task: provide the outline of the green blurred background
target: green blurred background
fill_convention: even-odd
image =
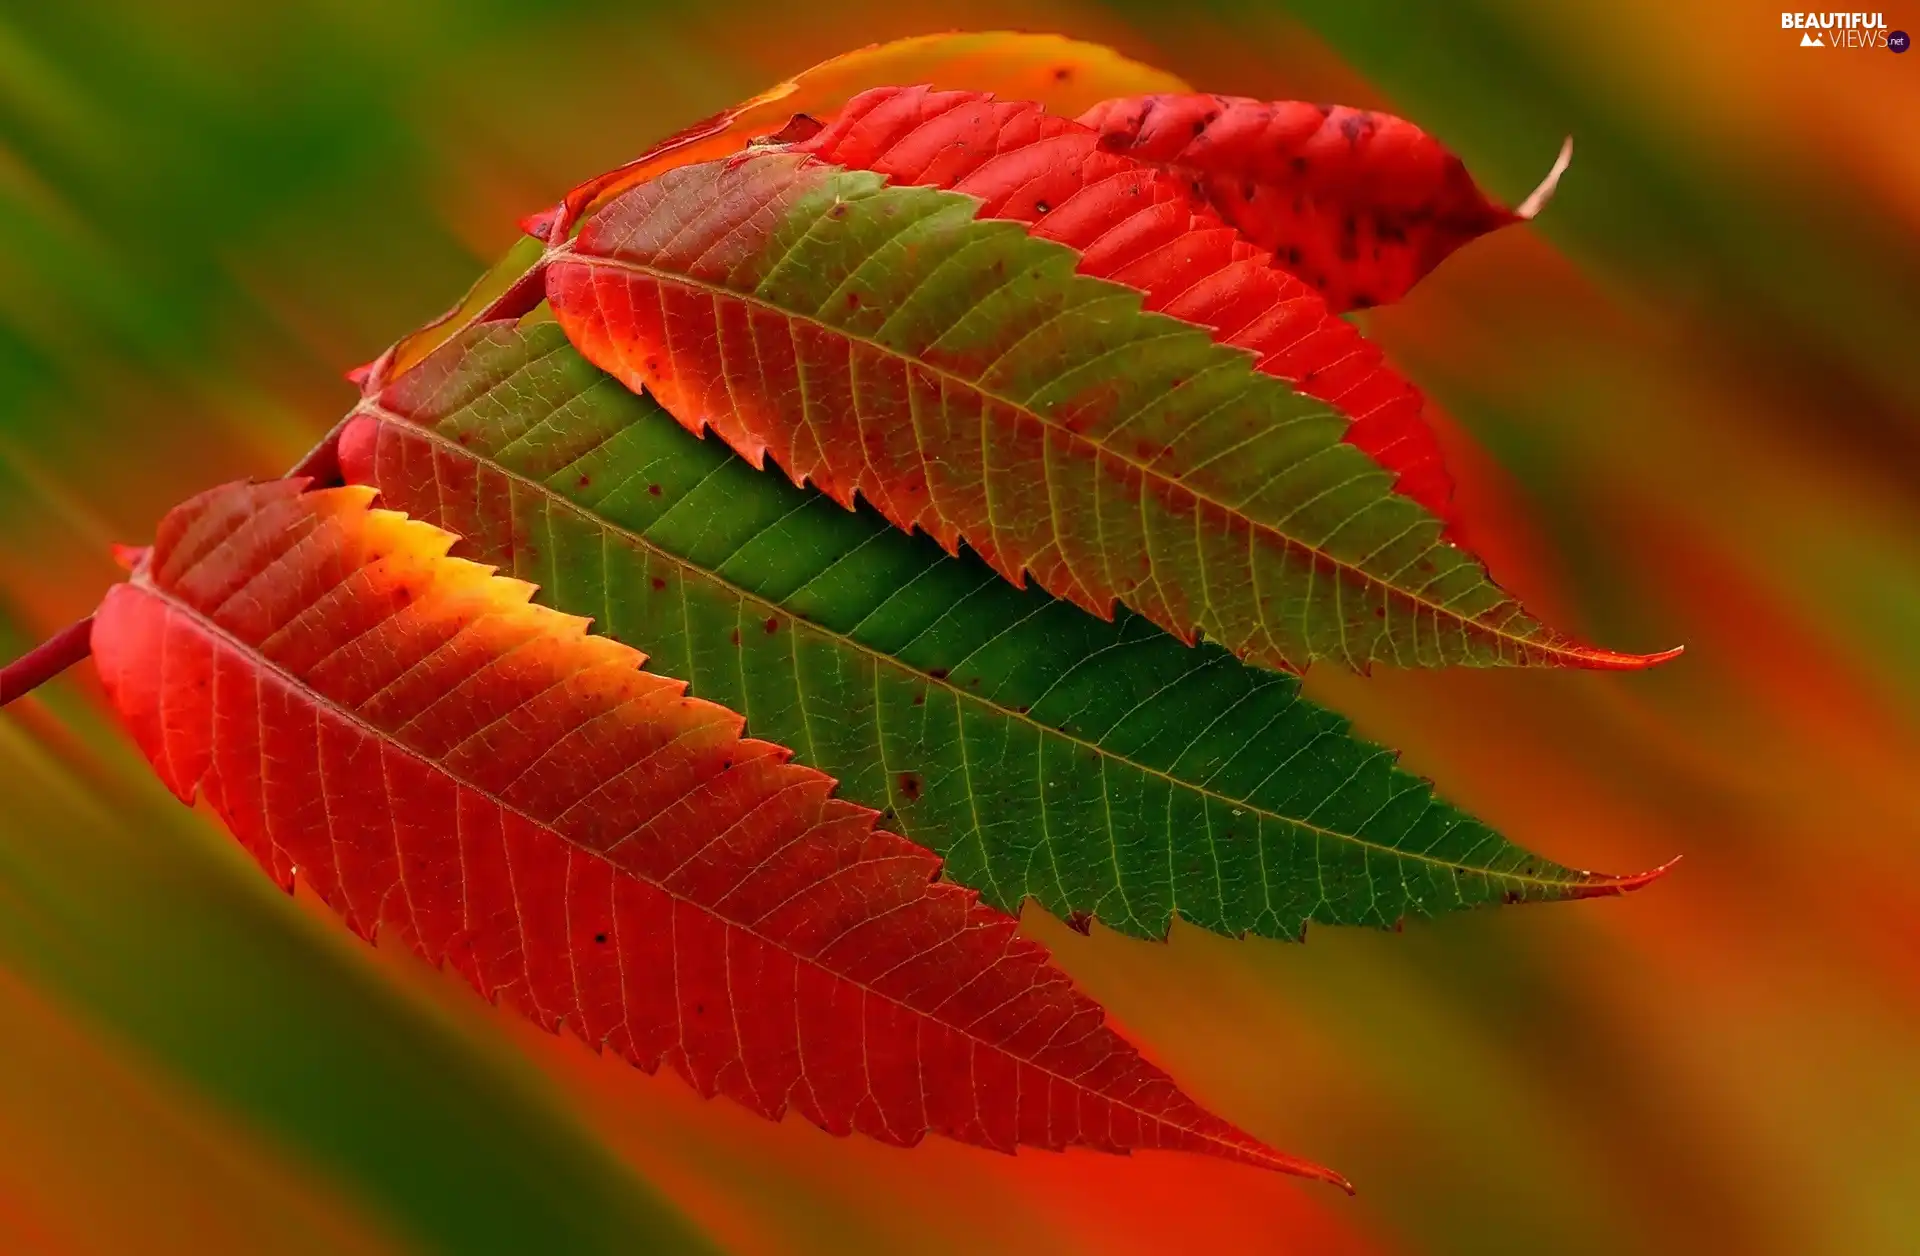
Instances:
[[[106,716],[84,668],[0,716],[0,1251],[23,1252],[1166,1251],[1488,1253],[1914,1253],[1920,1242],[1920,425],[1920,57],[1799,49],[1774,12],[1720,0],[1187,3],[606,4],[457,0],[0,3],[0,657],[86,612],[115,574],[107,544],[144,540],[165,507],[214,481],[283,470],[351,401],[339,373],[446,306],[515,237],[514,219],[673,130],[840,50],[930,28],[1022,26],[1106,41],[1213,90],[1387,106],[1441,135],[1497,194],[1518,197],[1572,132],[1575,165],[1541,222],[1476,243],[1368,326],[1450,414],[1467,501],[1497,576],[1558,620],[1623,649],[1687,643],[1685,659],[1649,674],[1315,674],[1309,684],[1463,804],[1554,859],[1626,872],[1685,854],[1670,878],[1631,899],[1455,917],[1393,935],[1324,930],[1300,948],[1178,931],[1164,948],[1026,923],[1194,1093],[1275,1144],[1339,1167],[1362,1186],[1358,1199],[1194,1157],[1000,1156],[942,1143],[906,1153],[756,1118],[527,1027],[403,956],[361,946],[304,898],[281,898],[212,823],[166,797]],[[1920,29],[1920,5],[1887,18]]]

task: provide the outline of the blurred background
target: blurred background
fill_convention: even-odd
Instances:
[[[351,401],[339,373],[441,310],[515,237],[514,219],[664,135],[839,50],[944,27],[1053,29],[1110,43],[1216,91],[1384,106],[1436,133],[1509,202],[1533,185],[1570,132],[1575,164],[1541,221],[1473,244],[1368,326],[1449,415],[1464,493],[1496,575],[1553,619],[1621,649],[1687,644],[1685,659],[1648,674],[1314,674],[1310,687],[1514,839],[1568,864],[1626,872],[1685,855],[1667,880],[1629,899],[1459,916],[1392,935],[1320,930],[1302,948],[1177,931],[1165,947],[1076,934],[1032,912],[1026,926],[1194,1093],[1274,1144],[1338,1167],[1361,1185],[1358,1198],[1191,1156],[993,1155],[933,1140],[909,1153],[759,1119],[530,1028],[405,956],[362,946],[305,898],[282,898],[211,821],[172,802],[105,716],[86,668],[0,715],[0,1251],[43,1253],[846,1251],[1497,1253],[1914,1253],[1920,1238],[1920,141],[1920,56],[1800,49],[1772,12],[1722,0],[1531,0],[854,4],[330,0],[32,5],[0,2],[0,658],[88,611],[115,572],[108,543],[145,541],[163,509],[212,482],[286,468]],[[1920,3],[1887,19],[1920,30]]]

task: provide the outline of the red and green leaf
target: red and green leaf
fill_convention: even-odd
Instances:
[[[954,93],[871,92],[797,152],[768,152],[673,170],[607,203],[548,264],[546,294],[563,328],[590,360],[653,396],[694,432],[712,429],[757,466],[766,456],[847,506],[859,493],[899,527],[924,529],[952,553],[962,539],[1015,585],[1031,573],[1045,589],[1105,617],[1117,599],[1187,641],[1199,632],[1261,665],[1295,669],[1312,662],[1640,667],[1656,659],[1586,647],[1542,625],[1493,584],[1473,556],[1443,540],[1441,520],[1381,470],[1412,448],[1402,487],[1435,465],[1415,393],[1312,293],[1218,221],[1195,216],[1163,173],[1099,149],[1092,131],[1029,106]],[[1333,415],[1273,372],[1289,371],[1348,411]],[[826,166],[809,153],[859,159],[885,174]]]
[[[301,876],[364,937],[389,929],[429,962],[453,964],[482,994],[505,999],[550,1030],[564,1023],[650,1072],[665,1060],[705,1094],[723,1093],[774,1119],[792,1107],[823,1128],[910,1146],[930,1131],[992,1147],[1180,1148],[1339,1182],[1330,1172],[1273,1151],[1195,1104],[1119,1036],[1010,919],[936,876],[938,859],[875,825],[875,812],[831,796],[834,782],[767,743],[741,737],[741,718],[640,667],[642,655],[585,631],[585,622],[530,603],[530,586],[446,555],[451,535],[370,504],[365,487],[303,492],[298,481],[213,489],[171,512],[129,582],[112,588],[97,614],[92,645],[109,698],[165,782],[184,801],[202,793],[255,858],[285,887]]]
[[[1174,916],[1224,934],[1299,939],[1309,923],[1394,927],[1404,919],[1508,901],[1551,901],[1620,893],[1643,880],[1573,871],[1533,855],[1456,809],[1301,693],[1297,678],[1240,664],[1212,644],[1189,649],[1131,613],[1106,623],[1033,589],[1017,591],[971,556],[951,557],[864,509],[849,512],[686,432],[658,407],[585,362],[552,323],[474,328],[360,406],[341,436],[341,464],[349,479],[378,487],[386,504],[463,536],[458,552],[540,585],[540,599],[651,655],[654,668],[689,682],[692,693],[742,713],[753,735],[782,744],[944,861],[944,872],[1010,912],[1030,897],[1068,921],[1097,920],[1134,936],[1164,938]]]
[[[1153,94],[1106,100],[1078,118],[1099,135],[1100,146],[1166,170],[1185,189],[1191,204],[1211,210],[1272,257],[1272,263],[1312,286],[1335,314],[1395,301],[1456,249],[1487,233],[1533,217],[1550,197],[1571,151],[1566,148],[1545,181],[1515,210],[1499,205],[1476,185],[1462,161],[1419,127],[1391,115],[1339,106],[1202,94]]]

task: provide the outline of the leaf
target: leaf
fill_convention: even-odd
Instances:
[[[699,696],[744,714],[753,735],[786,745],[945,862],[943,871],[1009,912],[1029,896],[1068,921],[1098,920],[1134,936],[1164,937],[1174,914],[1217,932],[1298,939],[1309,922],[1395,926],[1403,919],[1501,901],[1543,901],[1620,893],[1645,881],[1575,872],[1535,857],[1443,802],[1384,751],[1352,737],[1344,720],[1302,698],[1296,678],[1244,666],[1211,644],[1190,650],[1132,613],[1108,624],[1033,590],[1017,591],[972,557],[950,558],[864,509],[850,513],[687,433],[655,405],[587,364],[552,324],[475,327],[360,407],[341,435],[341,465],[349,479],[377,486],[386,504],[464,536],[460,552],[539,584],[553,605],[642,650]]]
[[[1103,154],[1093,130],[1044,113],[1032,102],[994,102],[984,94],[886,88],[862,94],[823,133],[791,147],[835,164],[874,169],[894,182],[956,188],[982,199],[981,216],[1026,223],[1040,236],[1083,248],[1080,273],[1143,289],[1147,307],[1205,326],[1254,354],[1261,370],[1294,383],[1309,395],[1336,405],[1353,420],[1344,438],[1396,474],[1395,488],[1448,521],[1452,488],[1437,444],[1423,417],[1423,399],[1352,326],[1334,317],[1303,282],[1270,268],[1270,258],[1237,239],[1233,230],[1204,208],[1195,211],[1187,184],[1130,159]],[[1038,222],[1078,190],[1093,192],[1078,203],[1085,213]],[[1187,266],[1171,269],[1155,261],[1178,249]],[[1053,180],[1044,192],[1030,182],[1046,166]],[[1061,235],[1062,220],[1077,226],[1085,238]],[[885,150],[902,138],[908,141],[898,153]],[[1209,283],[1196,283],[1212,267]]]
[[[991,1147],[1176,1147],[1339,1182],[1329,1171],[1277,1153],[1194,1104],[1118,1035],[1010,919],[942,881],[933,855],[874,826],[874,812],[831,797],[832,781],[763,741],[741,739],[739,717],[643,670],[640,654],[528,599],[531,587],[445,555],[451,535],[370,504],[370,488],[305,492],[286,482],[214,488],[166,516],[150,555],[102,602],[93,648],[109,698],[168,786],[185,801],[202,792],[252,854],[285,887],[300,875],[364,937],[387,927],[429,962],[451,962],[481,993],[506,1000],[550,1030],[564,1022],[651,1072],[664,1058],[704,1094],[725,1093],[770,1118],[793,1106],[823,1128],[910,1146],[930,1130]]]
[[[1204,230],[1157,190],[1165,176],[1094,148],[1091,132],[1022,104],[894,92],[903,109],[846,116],[810,144],[838,156],[840,135],[870,145],[881,121],[913,137],[878,163],[895,174],[941,160],[929,178],[953,182],[959,191],[910,186],[781,151],[682,168],[630,189],[597,213],[548,265],[546,297],[580,351],[634,389],[645,388],[692,431],[712,429],[758,467],[766,456],[847,506],[858,492],[899,528],[923,528],[952,553],[962,538],[1016,586],[1029,571],[1044,588],[1104,617],[1117,599],[1187,641],[1198,631],[1265,667],[1300,668],[1311,662],[1641,667],[1660,660],[1585,647],[1539,623],[1494,585],[1471,555],[1443,541],[1440,521],[1403,493],[1351,438],[1403,390],[1351,329],[1224,227]],[[1198,322],[1238,328],[1228,340],[1265,346],[1365,418],[1351,424],[1297,394],[1244,349],[1216,342]],[[973,216],[1044,218],[1043,232]],[[1084,252],[1045,236],[1092,243]]]
[[[1178,77],[1124,57],[1105,46],[1056,35],[1003,31],[950,33],[908,37],[833,57],[758,95],[662,140],[633,161],[575,187],[553,209],[528,217],[522,225],[540,240],[564,238],[581,217],[627,188],[675,167],[740,152],[754,140],[779,133],[798,116],[829,122],[849,100],[868,89],[903,82],[989,90],[1012,98],[1037,100],[1058,113],[1073,115],[1107,98],[1144,92],[1179,93],[1189,89]],[[405,372],[503,296],[538,261],[538,246],[513,254],[442,318],[401,341],[390,351],[391,375]],[[517,316],[525,308],[506,308]]]
[[[1183,183],[1195,205],[1208,207],[1273,258],[1273,264],[1310,284],[1336,313],[1395,301],[1457,248],[1490,231],[1532,218],[1549,198],[1572,152],[1568,146],[1542,185],[1515,211],[1499,205],[1477,187],[1460,159],[1412,123],[1386,114],[1340,106],[1203,94],[1148,94],[1103,101],[1078,119],[1099,134],[1101,147],[1155,165]]]

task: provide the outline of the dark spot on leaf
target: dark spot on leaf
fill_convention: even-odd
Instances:
[[[605,944],[609,938],[606,933],[597,933],[594,937],[595,944]]]
[[[1035,209],[1036,215],[1043,216],[1049,212],[1050,208],[1049,203],[1044,200],[1037,200],[1035,203]]]
[[[1287,262],[1291,265],[1298,265],[1302,259],[1302,250],[1297,246],[1289,246],[1286,250],[1285,254]]]
[[[667,585],[667,581],[661,577],[656,576],[651,578],[650,583],[651,587],[656,591],[661,591],[665,589]]]
[[[648,489],[649,494],[656,497],[662,494],[661,486],[657,484],[649,484]]]
[[[1296,156],[1291,159],[1290,168],[1294,174],[1304,174],[1308,168],[1309,164],[1308,159],[1303,156]],[[1299,204],[1296,199],[1296,209]]]
[[[827,217],[837,220],[844,219],[849,211],[848,205],[844,202],[837,202],[828,212]]]
[[[1072,930],[1083,935],[1090,935],[1092,919],[1091,914],[1083,910],[1077,910],[1070,913],[1065,919],[1064,923]]]
[[[912,705],[917,706],[922,706],[925,702],[925,694],[921,693],[915,695],[912,699]]]
[[[730,643],[737,647],[741,644],[741,638],[738,629],[730,631]]]
[[[861,300],[860,295],[856,292],[850,292],[847,296],[846,303],[849,309],[858,309],[861,304]]]
[[[1059,66],[1054,69],[1053,74],[1054,81],[1064,83],[1073,77],[1073,68],[1070,66]]]
[[[1386,616],[1386,611],[1384,606],[1379,606],[1374,609],[1374,616],[1379,619],[1384,619]]]
[[[695,1010],[696,1015],[704,1015],[705,1008],[703,1003],[696,1003],[694,1011]]]
[[[769,635],[773,635],[778,631],[779,625],[779,620],[775,617],[769,617],[764,624],[764,631]]]
[[[923,781],[919,774],[911,772],[903,772],[898,776],[899,791],[910,802],[917,801],[921,796],[923,789]]]
[[[576,482],[578,487],[588,487],[591,482],[589,474],[582,473],[577,478]]]
[[[949,669],[943,668],[934,668],[929,670],[929,674],[933,679],[942,681],[946,680],[949,674]]]
[[[1031,707],[1024,705],[1016,707],[1016,714],[1025,715],[1029,713]]]
[[[1259,187],[1251,181],[1243,183],[1241,191],[1243,199],[1250,202],[1255,199]]]
[[[1351,298],[1351,307],[1357,310],[1362,310],[1372,308],[1378,304],[1377,300],[1370,294],[1362,293],[1355,293]]]

